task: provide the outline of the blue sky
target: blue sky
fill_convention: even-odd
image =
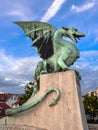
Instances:
[[[78,28],[80,31],[86,34],[86,37],[81,39],[78,43],[77,46],[81,54],[81,56],[74,65],[73,68],[78,69],[82,78],[81,82],[81,86],[82,92],[83,94],[90,90],[95,90],[96,87],[98,87],[98,0],[82,0],[84,1],[76,0],[22,0],[0,0],[0,92],[22,93],[23,93],[25,84],[33,80],[34,70],[39,60],[40,60],[35,49],[35,48],[30,47],[30,46],[32,42],[28,37],[24,36],[24,32],[18,26],[13,23],[15,21],[42,21],[47,22],[51,24],[57,28],[61,28],[63,26],[69,26]]]

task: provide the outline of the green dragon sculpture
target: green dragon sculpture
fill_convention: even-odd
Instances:
[[[79,39],[85,36],[84,34],[78,31],[78,29],[71,27],[67,27],[65,26],[60,29],[57,29],[53,26],[47,23],[41,22],[14,22],[18,25],[24,30],[26,36],[30,37],[32,40],[33,41],[32,46],[36,47],[40,57],[44,60],[39,62],[36,68],[34,78],[34,87],[33,85],[34,91],[31,97],[32,97],[38,92],[40,88],[39,83],[40,75],[46,73],[50,73],[64,71],[68,70],[69,68],[80,56],[79,52],[77,48],[77,47],[73,44],[78,42],[78,38]],[[46,97],[46,95],[52,91],[55,91],[57,94],[57,96],[52,105],[55,105],[59,99],[60,95],[60,93],[59,89],[55,88],[52,88],[48,90],[47,91],[40,99],[38,99],[33,103],[26,106],[20,106],[19,108],[13,109],[9,109],[6,111],[6,115],[10,115],[18,113],[26,110],[34,106],[37,104]],[[63,36],[68,38],[74,42],[72,43],[63,38]]]

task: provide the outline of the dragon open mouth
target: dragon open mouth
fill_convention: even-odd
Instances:
[[[71,35],[71,37],[70,37],[73,42],[77,43],[79,41],[77,40],[81,40],[79,39],[85,36],[85,35],[81,33],[81,34],[76,35],[76,34]]]
[[[65,32],[64,33],[65,37],[67,37],[71,39],[75,44],[76,42],[77,44],[78,40],[81,40],[79,39],[85,36],[86,35],[78,31],[79,30],[73,27],[69,27],[63,26],[65,27],[61,27],[63,28]]]

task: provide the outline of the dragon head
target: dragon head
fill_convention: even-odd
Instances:
[[[79,39],[85,36],[86,35],[78,31],[79,30],[73,27],[67,27],[65,26],[63,27],[62,28],[65,36],[69,38],[74,42],[77,43]]]

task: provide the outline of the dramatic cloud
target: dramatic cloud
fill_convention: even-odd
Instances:
[[[0,53],[0,58],[1,56],[0,63],[0,74],[1,72],[0,79],[0,92],[7,92],[18,93],[22,93],[24,91],[24,87],[29,81],[33,81],[34,71],[37,64],[40,59],[36,57],[34,57],[18,58],[18,59],[9,55],[6,55],[5,51],[1,50]],[[90,90],[94,90],[98,85],[98,51],[84,51],[86,52],[81,52],[81,58],[71,67],[77,69],[79,71],[82,78],[81,83],[82,93],[85,94],[85,92],[89,91]]]
[[[96,90],[95,89],[98,85],[98,51],[83,51],[82,53],[81,51],[81,56],[79,60],[74,64],[74,68],[76,68],[80,73],[82,79],[81,82],[82,93],[84,94],[88,91],[92,90]]]
[[[85,66],[85,68],[93,68],[93,70],[98,70],[98,51],[85,51],[81,52],[81,57],[78,63],[82,65],[82,67]]]
[[[0,3],[2,5],[0,8],[0,12],[1,24],[3,25],[0,30],[1,30],[0,34],[1,38],[0,42],[1,46],[0,48],[4,48],[7,52],[7,54],[4,50],[0,50],[0,92],[8,92],[19,93],[23,92],[25,84],[29,82],[29,81],[33,81],[34,71],[38,61],[39,61],[39,58],[31,56],[31,55],[36,53],[34,52],[29,51],[24,44],[25,47],[22,48],[24,52],[22,53],[21,48],[21,44],[22,42],[27,43],[28,46],[30,44],[28,43],[30,39],[28,41],[24,41],[25,39],[23,41],[23,33],[21,36],[21,29],[19,30],[20,32],[17,31],[18,27],[14,29],[13,23],[12,25],[11,21],[18,21],[22,20],[23,21],[27,20],[27,21],[36,19],[37,20],[41,18],[41,22],[42,21],[48,22],[52,17],[57,16],[60,20],[62,16],[63,17],[66,18],[66,24],[70,25],[71,24],[76,26],[77,25],[85,32],[86,36],[85,40],[84,42],[88,44],[86,45],[82,45],[79,49],[81,50],[86,49],[84,50],[95,48],[96,50],[98,49],[97,45],[98,37],[97,22],[96,20],[98,16],[97,13],[98,7],[97,0],[89,0],[85,2],[81,2],[84,4],[76,5],[72,5],[73,1],[67,2],[69,3],[65,2],[68,0],[56,0],[52,1],[53,0],[47,1],[43,0],[39,1],[33,0],[29,1],[25,0],[1,0]],[[98,51],[84,51],[86,52],[81,52],[81,56],[79,60],[71,67],[78,69],[82,78],[81,83],[82,92],[84,93],[98,86]],[[68,10],[70,5],[73,12],[79,13],[92,9],[94,9],[90,12],[86,12],[90,14],[91,15],[86,15],[89,17],[85,17],[85,14],[82,14],[76,15]],[[63,21],[54,21],[53,24],[58,26],[63,24]],[[62,10],[62,15],[58,16],[58,11]],[[42,7],[39,5],[43,2],[43,8],[39,8]],[[74,18],[74,14],[76,19],[72,20],[72,14]],[[63,4],[65,6],[65,8],[61,8]],[[45,13],[42,18],[42,14],[46,11],[46,13]],[[17,49],[18,45],[17,43],[19,43],[19,49],[18,47]],[[20,57],[20,58],[16,58],[15,56]],[[81,22],[80,19],[84,19]],[[16,53],[19,51],[20,49],[20,53]],[[30,56],[31,57],[24,57],[26,56]],[[14,4],[12,4],[13,2],[14,1]],[[51,1],[52,3],[50,6]],[[10,45],[10,50],[9,48]]]
[[[81,77],[81,86],[82,94],[84,94],[88,91],[91,91],[92,89],[92,91],[96,89],[97,86],[98,88],[98,67],[97,70],[93,70],[93,68],[88,68],[90,67],[84,69],[80,68],[82,69],[78,69],[80,73]]]
[[[66,0],[54,0],[54,2],[52,4],[48,9],[44,15],[41,19],[41,21],[47,22],[48,21],[59,11],[61,7],[64,3]]]
[[[72,5],[71,10],[78,13],[81,12],[83,12],[92,8],[95,6],[95,1],[91,1],[93,2],[89,2],[79,7],[74,5]]]
[[[33,77],[35,69],[36,66],[38,61],[39,61],[39,58],[35,57],[34,57],[18,58],[18,59],[11,56],[7,55],[6,54],[2,49],[0,52],[0,58],[1,56],[0,63],[0,74],[1,72],[0,79],[0,92],[10,92],[19,93],[23,92],[25,84],[26,84],[31,81],[33,81]]]

